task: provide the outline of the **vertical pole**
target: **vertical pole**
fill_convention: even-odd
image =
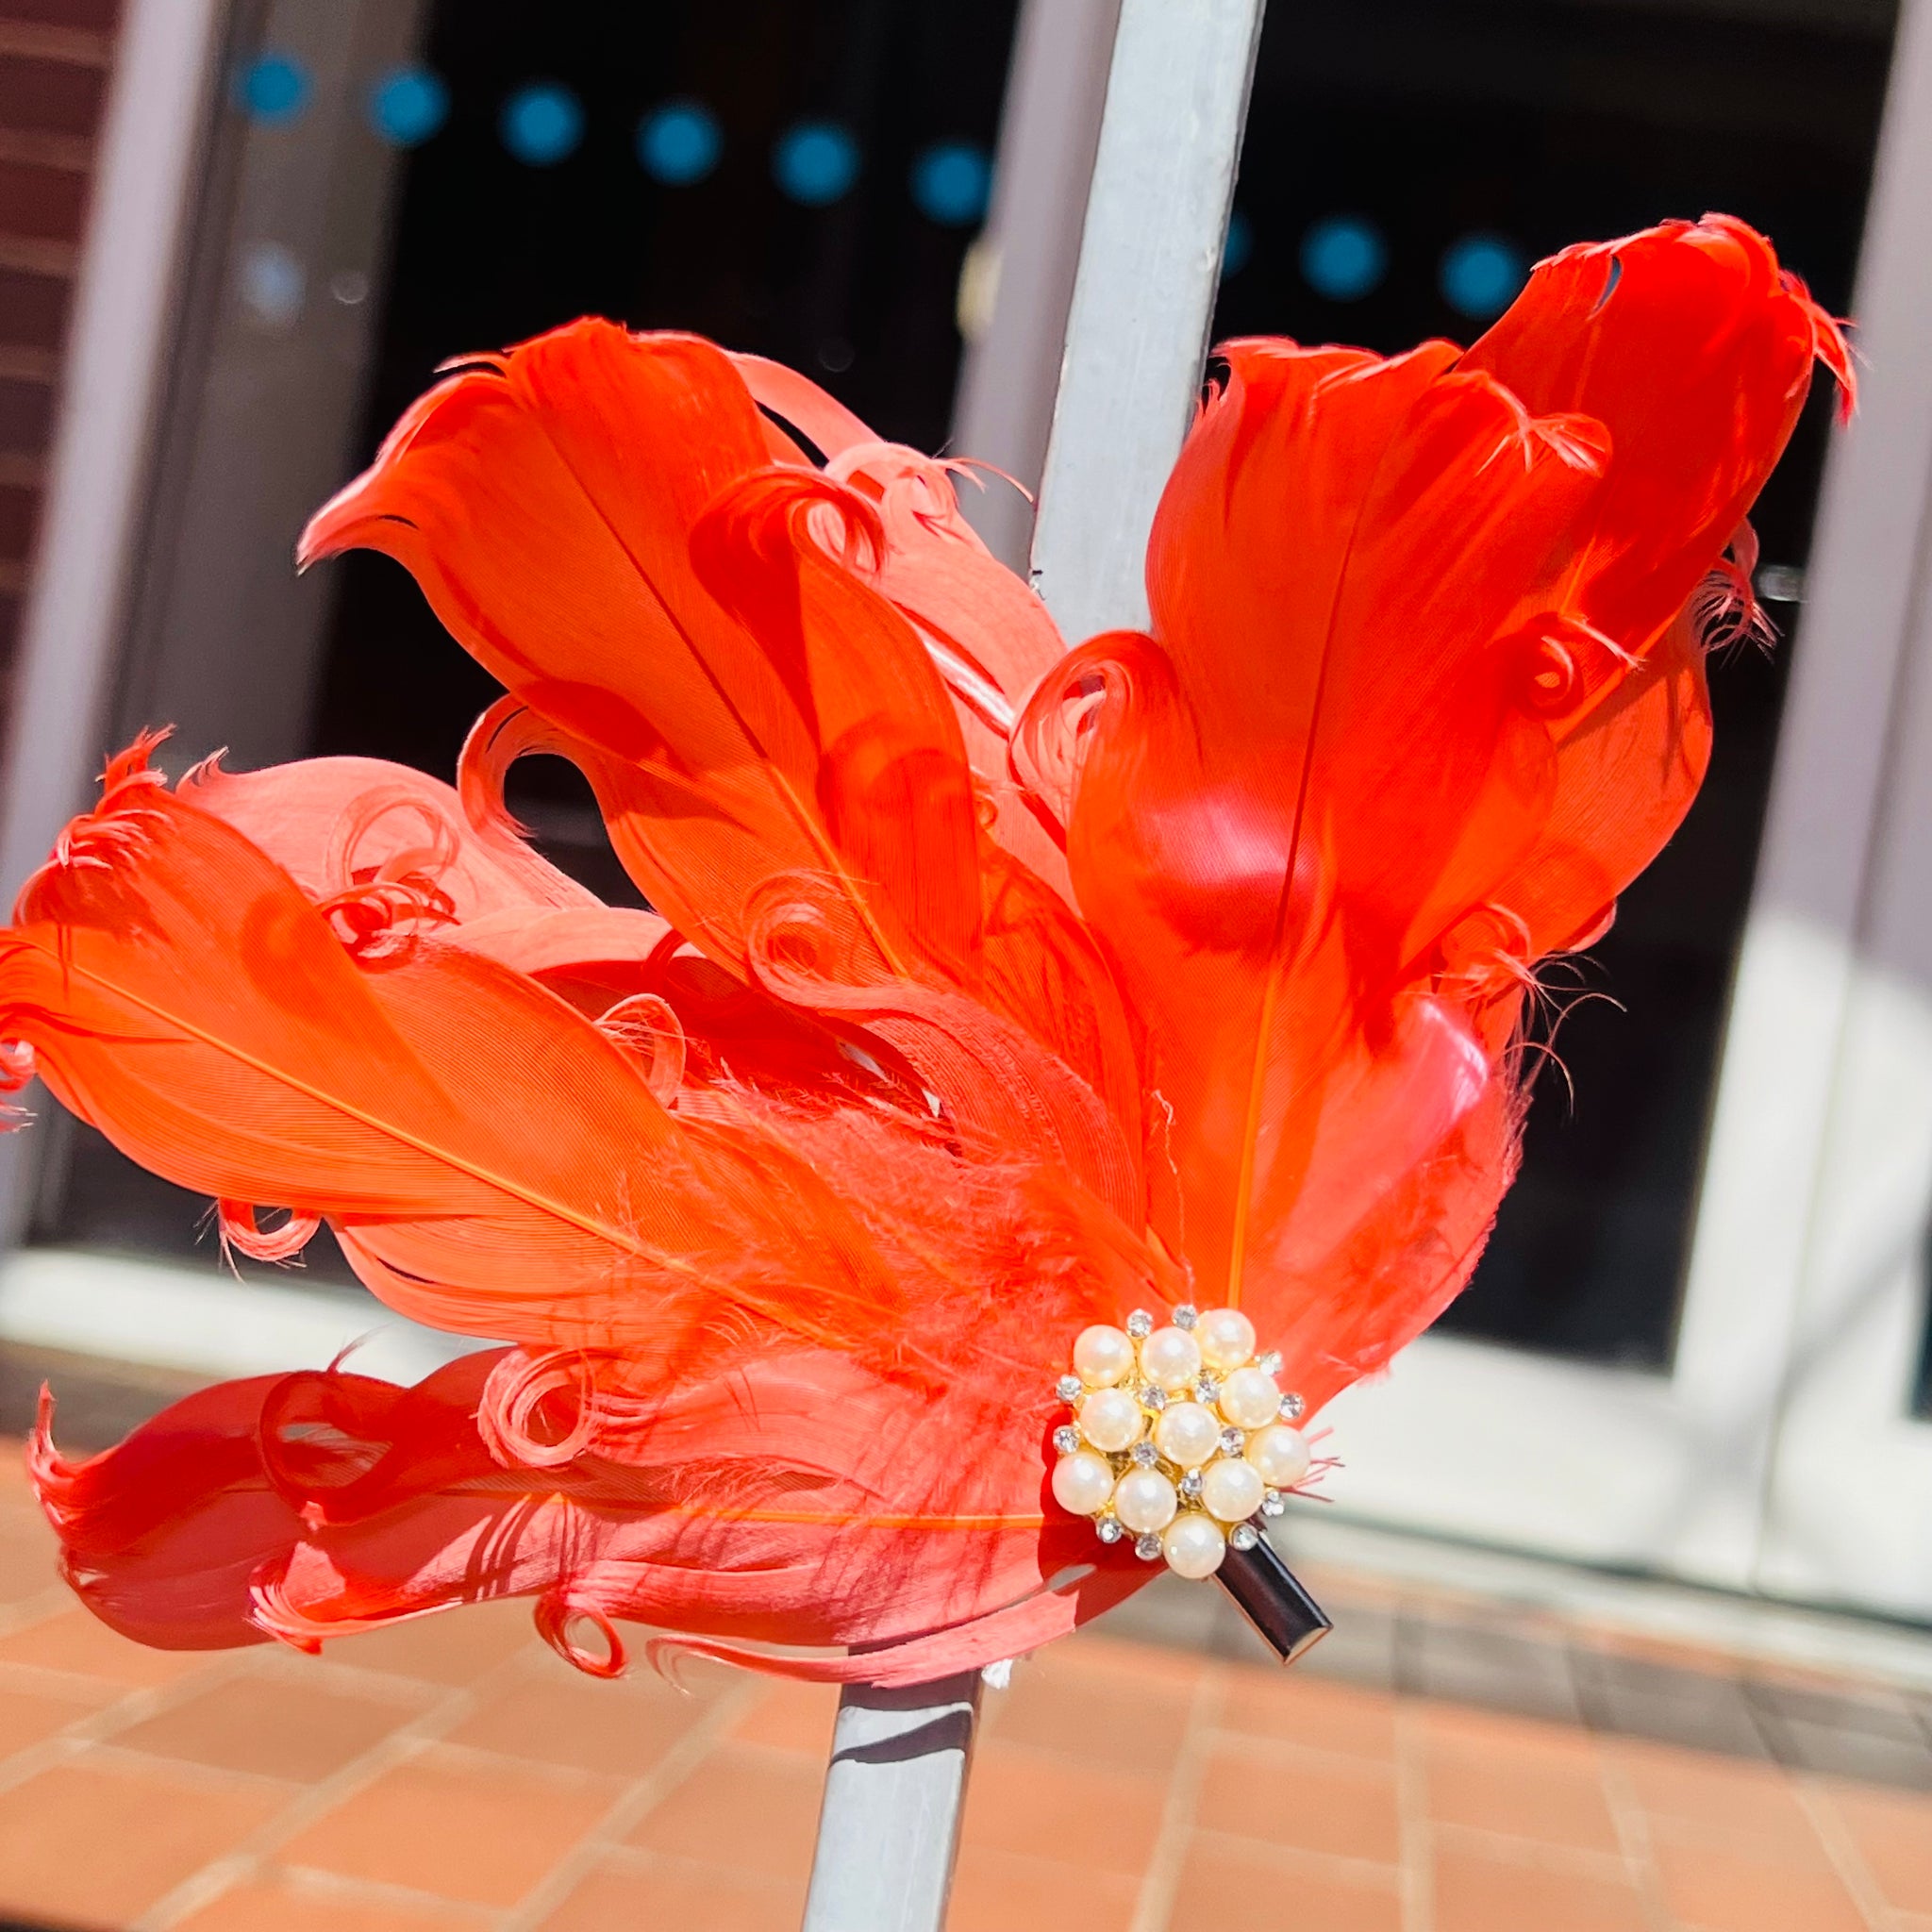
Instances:
[[[1264,0],[1122,0],[1072,303],[1032,556],[1038,585],[1068,637],[1144,621],[1143,556],[1156,504],[1190,424],[1206,351]],[[900,1690],[853,1685],[841,1698],[805,1920],[805,1932],[941,1932],[980,1690],[977,1674]]]
[[[983,1682],[977,1671],[900,1690],[861,1683],[846,1687],[841,1697],[803,1932],[941,1932]]]
[[[994,285],[989,318],[963,356],[950,444],[957,452],[994,466],[1036,496],[1041,482],[1121,0],[1025,0],[1019,18],[1001,125],[991,210],[970,262]],[[1035,509],[1020,492],[991,478],[984,490],[962,489],[961,508],[995,555],[1019,574],[1027,570]]]
[[[1263,10],[1263,0],[1124,0],[1068,325],[1032,558],[1036,582],[1065,635],[1075,641],[1107,627],[1145,625],[1144,552],[1158,500],[1190,425],[1204,365]]]

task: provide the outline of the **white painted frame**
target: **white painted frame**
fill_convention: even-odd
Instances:
[[[8,900],[44,858],[61,825],[85,798],[119,641],[175,334],[173,324],[193,223],[204,136],[228,9],[225,0],[128,0],[119,32],[79,270],[42,526],[15,673],[0,782],[0,889]]]
[[[1932,4],[1907,0],[1856,307],[1866,382],[1859,424],[1840,452],[1820,537],[1825,648],[1801,659],[1803,712],[1814,724],[1791,777],[1807,791],[1783,816],[1762,900],[1774,925],[1783,1003],[1757,1040],[1757,1089],[1774,1096],[1782,1055],[1807,1106],[1815,1185],[1782,1209],[1794,1242],[1779,1290],[1789,1307],[1757,1580],[1767,1591],[1932,1620],[1932,1425],[1910,1415],[1912,1386],[1927,1313],[1927,1241],[1932,1224],[1932,560],[1926,541],[1932,505]],[[1859,855],[1847,831],[1835,839],[1824,807],[1843,793],[1874,811],[1872,837]]]

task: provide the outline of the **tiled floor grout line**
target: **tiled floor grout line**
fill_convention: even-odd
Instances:
[[[456,1901],[411,1888],[307,1867],[277,1867],[275,1874],[276,1881],[293,1891],[338,1905],[352,1904],[446,1916],[454,1927],[475,1932],[496,1932],[501,1909]]]
[[[1385,1861],[1311,1848],[1266,1842],[1238,1834],[1222,1832],[1196,1824],[1191,1837],[1204,1849],[1240,1853],[1247,1861],[1275,1864],[1284,1872],[1333,1879],[1366,1890],[1380,1890],[1387,1895],[1387,1877],[1393,1868]]]
[[[1422,1720],[1413,1701],[1397,1693],[1393,1699],[1393,1710],[1402,1932],[1434,1932],[1433,1833],[1428,1815],[1426,1769],[1423,1757]]]
[[[123,1730],[168,1711],[211,1688],[242,1674],[242,1664],[225,1662],[202,1672],[187,1674],[168,1684],[136,1687],[81,1715],[54,1734],[0,1761],[0,1793],[6,1792],[44,1773],[87,1758]],[[68,1682],[84,1681],[98,1684],[108,1681],[62,1673]]]
[[[1628,1875],[1639,1896],[1641,1907],[1654,1932],[1676,1932],[1676,1922],[1668,1908],[1648,1820],[1625,1769],[1603,1749],[1599,1740],[1599,1777],[1624,1853]]]
[[[716,1698],[709,1709],[675,1743],[656,1767],[619,1794],[602,1817],[501,1920],[497,1932],[528,1932],[558,1907],[591,1868],[700,1764],[738,1718],[753,1706],[764,1687],[747,1680]]]
[[[1895,1919],[1879,1885],[1817,1779],[1788,1773],[1790,1784],[1837,1873],[1872,1932],[1890,1932]]]
[[[476,1708],[482,1690],[521,1674],[524,1658],[512,1655],[467,1685],[446,1688],[443,1695],[326,1778],[308,1788],[231,1851],[191,1874],[136,1919],[128,1932],[164,1932],[190,1913],[262,1870],[275,1852],[307,1825],[431,1743]]]
[[[1179,1748],[1169,1770],[1165,1802],[1152,1854],[1142,1876],[1130,1932],[1166,1932],[1178,1892],[1207,1760],[1215,1741],[1216,1724],[1224,1696],[1226,1670],[1218,1664],[1205,1661],[1190,1700],[1189,1714]]]
[[[1609,1852],[1478,1826],[1431,1820],[1429,1830],[1433,1847],[1474,1851],[1490,1859],[1528,1869],[1563,1873],[1590,1878],[1621,1880],[1628,1876],[1627,1862],[1623,1851]]]

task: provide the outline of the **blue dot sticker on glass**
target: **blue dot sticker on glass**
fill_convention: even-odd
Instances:
[[[274,329],[287,328],[300,317],[307,291],[307,272],[300,258],[289,247],[273,241],[257,241],[242,249],[237,269],[237,287],[244,307],[258,323]]]
[[[669,186],[689,186],[702,181],[715,170],[723,154],[724,137],[716,117],[702,104],[689,99],[664,103],[644,115],[638,125],[636,150],[640,165],[652,179]]]
[[[952,142],[930,145],[915,158],[908,185],[916,207],[929,220],[943,226],[963,227],[978,224],[985,216],[990,200],[992,173],[991,159],[984,149],[972,143]]]
[[[1439,287],[1445,302],[1459,314],[1477,321],[1490,321],[1506,309],[1526,280],[1527,267],[1523,250],[1507,238],[1491,233],[1474,233],[1458,238],[1443,254]]]
[[[555,166],[569,158],[579,147],[585,129],[585,112],[575,93],[558,82],[533,82],[513,92],[504,103],[498,125],[502,143],[515,159],[534,168]]]
[[[270,51],[260,54],[242,67],[234,78],[234,95],[237,105],[254,120],[273,125],[289,124],[298,119],[308,105],[312,90],[311,78],[304,63],[289,54]]]
[[[782,193],[807,207],[826,207],[840,200],[850,191],[858,178],[860,163],[859,148],[850,131],[833,122],[803,122],[792,126],[777,141],[773,157],[774,176]]]
[[[414,147],[431,139],[445,125],[449,111],[448,89],[438,75],[418,65],[392,68],[377,78],[369,91],[367,103],[370,126],[380,139],[399,147]]]
[[[1252,257],[1254,249],[1254,232],[1252,223],[1243,211],[1238,208],[1231,212],[1224,243],[1220,273],[1224,279],[1239,275]]]
[[[1303,276],[1314,292],[1332,302],[1352,302],[1364,298],[1382,283],[1388,270],[1388,248],[1378,228],[1365,217],[1340,213],[1321,220],[1308,228],[1302,240],[1299,260]]]

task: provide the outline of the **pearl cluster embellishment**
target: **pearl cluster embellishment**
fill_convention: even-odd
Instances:
[[[1281,1514],[1284,1493],[1305,1478],[1311,1459],[1296,1423],[1303,1411],[1302,1397],[1279,1390],[1280,1356],[1272,1352],[1257,1357],[1255,1326],[1239,1309],[1175,1307],[1171,1325],[1157,1327],[1152,1314],[1136,1309],[1123,1329],[1101,1324],[1083,1330],[1074,1344],[1072,1373],[1060,1377],[1056,1391],[1074,1419],[1056,1430],[1052,1493],[1068,1511],[1091,1518],[1104,1543],[1132,1536],[1136,1553],[1145,1560],[1163,1559],[1184,1577],[1208,1577],[1220,1567],[1228,1547],[1251,1549],[1260,1537],[1257,1519]]]

